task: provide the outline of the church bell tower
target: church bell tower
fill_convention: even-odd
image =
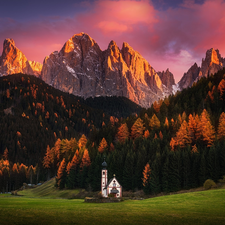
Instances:
[[[106,166],[107,168],[107,163],[105,162],[105,158],[104,161],[102,164],[102,168],[101,183],[101,189],[102,195],[103,197],[107,197],[107,189],[106,187],[108,182],[107,171]]]

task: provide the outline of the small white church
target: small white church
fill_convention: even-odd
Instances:
[[[107,168],[107,164],[104,159],[104,162],[102,164],[103,169],[102,167],[101,185],[101,192],[103,197],[108,197],[109,194],[113,194],[114,196],[118,198],[122,197],[122,187],[117,180],[114,174],[114,177],[108,181],[107,171],[106,166]]]

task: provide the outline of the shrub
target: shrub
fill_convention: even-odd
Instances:
[[[222,179],[219,180],[220,183],[225,183],[225,174]]]
[[[211,179],[207,179],[204,183],[204,185],[203,185],[205,190],[208,190],[212,188],[216,188],[217,187],[216,183],[212,180]]]

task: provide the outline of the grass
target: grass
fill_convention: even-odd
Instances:
[[[84,200],[74,199],[73,200],[63,199],[32,198],[6,195],[2,196],[0,194],[0,225],[9,225],[13,224],[17,225],[22,224],[90,224],[124,224],[136,224],[140,225],[151,224],[202,224],[225,224],[225,189],[217,189],[219,190],[214,190],[181,194],[171,195],[147,199],[141,201],[129,200],[118,203],[103,203],[99,204],[93,203],[84,203]]]
[[[55,183],[55,178],[52,178],[52,179],[47,182],[46,182],[40,186],[39,186],[35,188],[27,189],[18,192],[18,195],[21,195],[27,197],[32,197],[53,198],[69,198],[67,199],[74,198],[79,192],[79,190],[78,189],[70,190],[59,190],[58,188],[54,187]]]

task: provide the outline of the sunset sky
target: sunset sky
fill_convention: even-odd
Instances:
[[[11,38],[15,40],[16,45],[26,56],[30,60],[34,60],[42,63],[45,56],[56,50],[60,50],[65,42],[73,35],[82,32],[89,34],[99,45],[102,50],[105,50],[111,40],[115,40],[120,49],[123,42],[126,42],[142,55],[156,71],[166,70],[168,67],[174,75],[177,83],[185,72],[196,62],[200,67],[202,58],[205,57],[206,50],[212,48],[219,49],[222,56],[225,57],[225,0],[172,0],[168,1],[164,0],[111,0],[107,1],[99,0],[82,1],[66,0],[56,0],[52,1],[42,0],[37,1],[17,0],[1,1],[0,14],[0,55],[2,51],[4,38]]]

